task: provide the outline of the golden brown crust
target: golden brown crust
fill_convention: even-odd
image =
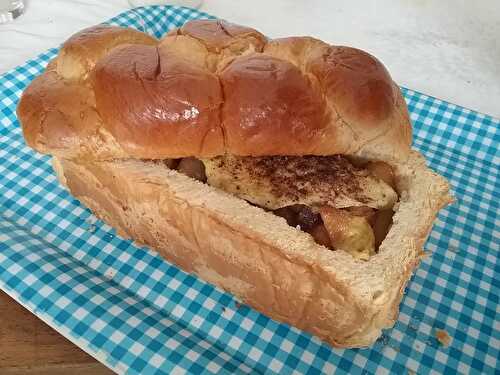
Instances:
[[[246,303],[276,320],[283,321],[315,334],[332,345],[342,347],[359,347],[371,345],[384,329],[394,324],[404,288],[420,258],[423,245],[438,209],[449,202],[448,187],[444,180],[427,169],[420,154],[413,153],[406,164],[397,165],[396,181],[402,197],[394,217],[394,223],[379,253],[366,262],[356,260],[344,251],[333,252],[319,245],[306,233],[288,226],[285,220],[212,187],[198,182],[156,163],[132,160],[124,161],[83,163],[64,159],[55,161],[55,168],[62,182],[67,185],[73,194],[122,235],[154,248],[164,257],[189,272],[194,272],[207,281],[231,292]]]
[[[309,81],[297,67],[287,61],[261,54],[251,54],[237,58],[219,74],[225,97],[225,101],[222,111],[223,124],[226,136],[226,146],[228,153],[239,155],[305,155],[314,153],[314,140],[323,133],[328,124],[328,116],[325,110],[325,103],[321,93],[314,89]]]
[[[177,29],[177,35],[189,36],[202,42],[208,50],[218,53],[224,49],[228,49],[235,53],[240,53],[245,50],[250,49],[261,52],[266,42],[266,38],[259,32],[251,28],[234,24],[221,20],[194,20],[187,23],[179,29]]]
[[[217,72],[231,62],[234,57],[254,52],[262,52],[267,40],[262,34],[255,30],[250,28],[233,24],[220,20],[195,20],[187,23],[183,26],[168,33],[166,37],[161,40],[160,45],[160,50],[174,52],[179,56],[184,58],[190,62],[206,68],[213,72]]]
[[[207,157],[226,153],[255,156],[282,155],[319,155],[348,154],[389,161],[406,159],[410,150],[411,132],[407,110],[400,92],[381,63],[369,54],[352,48],[332,46],[310,37],[294,37],[269,41],[256,30],[220,21],[202,20],[189,22],[159,41],[141,32],[117,27],[101,26],[84,30],[69,39],[63,46],[59,55],[45,74],[54,77],[33,83],[38,86],[36,90],[29,88],[21,99],[18,114],[26,134],[31,133],[30,145],[42,152],[49,152],[66,157],[92,157],[81,153],[83,149],[68,146],[79,142],[79,132],[70,140],[64,132],[68,147],[59,146],[58,134],[62,132],[61,121],[46,123],[52,130],[42,129],[40,121],[33,123],[34,118],[24,101],[31,101],[35,90],[39,101],[61,98],[57,109],[49,103],[39,103],[40,116],[49,118],[60,115],[51,112],[73,113],[73,108],[66,108],[67,85],[91,91],[84,95],[97,97],[94,102],[85,101],[86,110],[98,114],[94,124],[84,121],[80,124],[73,122],[72,127],[82,128],[88,125],[93,133],[97,127],[107,135],[103,141],[88,145],[98,138],[88,138],[85,143],[93,150],[104,148],[105,152],[97,151],[98,159],[122,157],[124,153],[137,158],[170,158],[182,156]],[[55,139],[43,144],[36,143],[38,131]],[[60,79],[61,85],[40,83]],[[59,147],[51,148],[48,143],[57,143]]]
[[[370,131],[373,127],[378,128],[379,124],[389,117],[394,109],[396,98],[395,91],[397,90],[384,66],[372,56],[360,50],[348,47],[331,47],[320,56],[310,60],[308,64],[309,71],[315,75],[329,100],[333,103],[339,114],[346,122],[359,124],[364,127],[359,130]]]
[[[64,43],[58,56],[57,71],[60,76],[70,80],[82,80],[86,79],[99,59],[105,55],[115,47],[124,44],[130,44],[153,45],[157,44],[157,40],[153,37],[149,35],[130,28],[124,28],[112,26],[100,25],[85,29],[75,34]]]
[[[195,66],[173,54],[160,54],[156,46],[128,45],[115,49],[97,63],[94,73],[94,88],[97,106],[102,117],[104,126],[115,137],[130,156],[141,158],[161,158],[168,154],[170,158],[196,155],[211,156],[217,155],[223,149],[222,132],[220,127],[219,108],[222,101],[221,89],[217,77],[205,69]]]
[[[23,123],[23,134],[27,144],[42,153],[51,153],[61,155],[78,155],[79,159],[108,160],[114,158],[127,157],[127,155],[102,125],[101,119],[95,108],[95,100],[93,91],[87,86],[65,80],[49,67],[48,71],[35,79],[23,93],[23,98],[18,107],[18,113],[22,113]]]
[[[320,154],[340,153],[351,154],[389,161],[406,158],[410,150],[412,131],[406,106],[400,91],[381,62],[371,55],[358,49],[339,46],[331,46],[319,40],[308,37],[289,37],[270,41],[265,48],[263,53],[289,61],[295,64],[325,98],[327,110],[331,115],[326,130],[330,135],[325,134],[314,142],[315,153]]]

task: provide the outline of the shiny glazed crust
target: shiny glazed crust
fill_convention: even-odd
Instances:
[[[86,29],[70,38],[44,72],[25,90],[17,110],[27,144],[41,152],[53,155],[54,169],[71,193],[124,236],[147,245],[183,269],[225,289],[263,313],[313,333],[336,347],[356,347],[372,345],[383,329],[394,325],[404,287],[422,255],[422,248],[438,210],[450,200],[446,181],[426,168],[424,159],[410,148],[411,130],[407,109],[400,92],[381,63],[369,54],[352,48],[331,46],[310,37],[295,37],[269,41],[256,30],[219,21],[192,21],[159,40],[137,31],[108,26]],[[285,220],[221,191],[166,168],[162,163],[144,160],[190,156],[209,157],[226,153],[238,155],[327,155],[342,154],[386,161],[395,169],[399,199],[392,227],[378,253],[365,263],[342,251],[331,251],[315,243],[309,234],[288,226]]]
[[[396,165],[397,185],[401,195],[391,229],[376,255],[366,262],[357,260],[343,251],[332,251],[315,243],[310,235],[287,225],[285,220],[219,190],[191,179],[158,163],[130,160],[83,163],[66,159],[53,159],[60,181],[83,203],[99,217],[116,229],[120,235],[151,247],[171,262],[232,293],[246,303],[274,319],[291,324],[307,331],[338,347],[361,347],[370,345],[379,337],[382,329],[391,327],[397,318],[398,308],[405,286],[422,255],[422,248],[438,210],[450,201],[447,182],[429,170],[420,154],[412,152],[407,163]]]
[[[54,62],[23,92],[18,111],[27,143],[39,151],[64,157],[109,160],[126,156],[137,158],[156,159],[190,156],[210,157],[226,153],[251,156],[352,154],[384,160],[405,159],[410,151],[411,129],[406,106],[399,90],[382,64],[368,53],[353,48],[333,46],[309,37],[297,37],[269,40],[254,29],[230,24],[223,21],[199,20],[190,22],[159,40],[137,31],[115,27],[101,26],[84,30],[69,39]]]

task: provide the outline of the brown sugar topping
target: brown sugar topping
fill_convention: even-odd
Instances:
[[[312,191],[322,196],[327,186],[328,195],[344,193],[343,194],[355,195],[361,190],[353,175],[366,175],[366,172],[356,168],[345,158],[339,155],[326,157],[318,156],[281,156],[238,158],[234,159],[232,166],[233,177],[237,177],[243,168],[248,171],[250,178],[258,179],[263,178],[269,181],[272,192],[279,197],[285,196],[289,199],[296,201]]]
[[[315,207],[326,205],[339,208],[358,206],[366,206],[374,208],[384,208],[392,205],[398,197],[392,188],[379,179],[371,175],[369,171],[353,165],[348,159],[342,156],[285,156],[243,157],[226,155],[210,159],[203,159],[209,184],[234,194],[241,198],[263,207],[273,210],[283,207],[299,204]]]

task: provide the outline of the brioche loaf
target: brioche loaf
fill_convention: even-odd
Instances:
[[[107,160],[125,157],[155,159],[190,156],[209,157],[225,154],[257,156],[278,155],[321,155],[348,154],[387,160],[407,158],[410,150],[411,129],[406,106],[399,90],[382,64],[372,56],[354,48],[333,46],[309,37],[286,38],[269,41],[255,30],[232,25],[222,21],[192,21],[159,41],[137,31],[103,26],[82,31],[69,39],[63,46],[55,62],[28,87],[18,108],[27,144],[38,150],[60,156]]]
[[[447,182],[426,167],[424,158],[411,148],[411,128],[407,108],[399,90],[382,64],[370,54],[353,48],[333,46],[307,36],[270,40],[255,30],[221,21],[199,20],[188,23],[159,40],[137,31],[105,25],[84,30],[64,43],[58,56],[24,92],[17,110],[27,144],[39,152],[53,155],[54,170],[70,192],[122,235],[149,246],[173,263],[227,290],[266,315],[310,332],[337,347],[358,347],[372,345],[382,330],[394,324],[403,290],[422,253],[422,248],[438,210],[450,201]],[[392,166],[399,200],[394,209],[393,225],[374,256],[364,263],[343,251],[331,251],[315,242],[309,234],[287,225],[285,220],[218,189],[171,170],[160,160],[185,157],[210,158],[217,156],[330,155],[340,154],[363,160],[381,160]]]

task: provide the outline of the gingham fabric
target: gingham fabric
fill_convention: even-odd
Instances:
[[[397,324],[385,333],[371,349],[335,350],[308,334],[274,321],[239,303],[230,295],[174,267],[152,252],[117,237],[112,229],[98,220],[59,186],[51,169],[48,157],[37,154],[25,145],[15,113],[15,108],[22,91],[58,51],[53,49],[0,77],[0,287],[50,325],[118,373],[142,374],[167,373],[336,373],[340,374],[377,373],[417,374],[498,373],[500,329],[498,320],[499,280],[498,260],[500,237],[497,212],[500,193],[498,174],[500,121],[407,89],[403,89],[414,125],[414,146],[425,154],[431,167],[451,180],[457,202],[440,213],[426,246],[429,253],[408,286]],[[159,36],[190,19],[209,16],[190,9],[170,7],[147,7],[123,13],[109,23],[134,27]],[[448,347],[441,346],[435,338],[436,329],[446,330],[453,340]]]

